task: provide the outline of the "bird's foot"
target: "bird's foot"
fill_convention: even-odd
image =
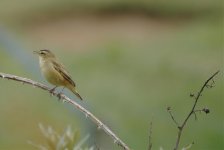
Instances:
[[[64,87],[63,88],[61,91],[61,92],[58,93],[57,96],[60,101],[62,98]]]
[[[59,101],[62,100],[62,96],[63,92],[62,94],[61,92],[57,94],[58,99]]]
[[[51,95],[52,97],[55,92],[55,90],[57,87],[57,86],[53,88],[49,91]]]

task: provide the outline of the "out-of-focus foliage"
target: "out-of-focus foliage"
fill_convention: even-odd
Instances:
[[[61,134],[54,130],[51,126],[45,127],[40,123],[39,126],[41,132],[43,136],[45,143],[43,144],[35,144],[35,143],[31,141],[27,142],[40,150],[76,150],[80,149],[85,150],[94,150],[94,148],[93,146],[89,148],[88,148],[84,146],[89,137],[89,135],[88,135],[81,140],[80,139],[79,131],[72,131],[71,126],[69,126],[65,129],[63,133],[61,133]]]
[[[169,2],[163,0],[109,0],[95,0],[89,1],[75,0],[47,0],[49,1],[42,0],[36,1],[22,0],[16,1],[1,0],[0,5],[0,17],[3,21],[15,24],[26,25],[24,24],[40,21],[45,21],[50,18],[52,19],[71,16],[78,14],[95,13],[103,14],[108,13],[114,14],[127,13],[141,13],[156,17],[161,16],[166,17],[171,16],[175,17],[190,16],[213,15],[222,15],[222,0],[187,0],[189,1],[169,0]]]

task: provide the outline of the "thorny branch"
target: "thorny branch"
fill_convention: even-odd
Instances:
[[[20,82],[24,84],[28,84],[39,88],[52,93],[53,96],[57,97],[63,101],[64,102],[66,102],[70,104],[80,111],[81,112],[95,124],[97,125],[98,129],[102,129],[105,133],[111,137],[117,145],[121,147],[125,150],[130,150],[130,148],[119,138],[118,137],[113,131],[95,116],[90,112],[86,109],[77,103],[73,100],[69,98],[65,95],[61,93],[59,93],[59,94],[53,91],[53,93],[51,90],[48,86],[45,85],[27,78],[25,78],[9,74],[1,73],[0,71],[0,77],[3,78]]]
[[[181,136],[184,128],[187,122],[192,115],[195,115],[195,119],[197,119],[196,113],[199,112],[205,112],[206,114],[210,112],[208,108],[204,108],[200,110],[197,110],[195,109],[198,101],[201,96],[202,96],[202,92],[203,92],[205,88],[210,88],[214,87],[215,82],[214,81],[214,77],[220,72],[218,71],[216,72],[212,75],[212,76],[208,78],[202,86],[200,90],[196,95],[192,94],[190,94],[190,97],[193,97],[195,100],[192,108],[189,113],[185,119],[180,126],[179,124],[178,124],[173,115],[171,111],[171,108],[169,107],[168,106],[167,110],[169,113],[172,119],[177,126],[178,128],[178,133],[176,143],[174,149],[175,150],[177,150],[179,145]],[[191,145],[190,148],[192,145],[191,143]]]

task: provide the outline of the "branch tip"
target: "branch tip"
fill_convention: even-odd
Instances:
[[[192,93],[190,93],[190,97],[194,97],[196,96]]]
[[[167,108],[167,111],[171,111],[171,107],[169,105]]]
[[[204,108],[201,110],[207,114],[210,113],[210,110],[207,108]]]

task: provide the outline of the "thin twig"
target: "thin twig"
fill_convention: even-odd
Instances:
[[[9,74],[1,73],[0,71],[0,77],[3,78],[20,82],[24,84],[28,84],[34,86],[32,87],[37,87],[46,91],[51,92],[52,92],[52,95],[59,98],[63,100],[63,102],[66,102],[70,104],[81,112],[95,124],[97,125],[97,127],[101,129],[114,140],[114,144],[115,143],[121,147],[125,150],[130,150],[130,148],[119,138],[118,137],[113,131],[95,116],[90,112],[86,109],[77,103],[73,100],[69,98],[65,95],[63,94],[59,94],[53,91],[53,93],[49,87],[41,83],[34,81],[30,79],[13,75]]]
[[[149,141],[148,150],[151,150],[152,148],[152,122],[150,123],[149,134]]]
[[[193,146],[194,142],[191,143],[185,147],[181,149],[183,150],[187,150],[191,148]]]
[[[173,121],[176,125],[178,128],[179,126],[179,125],[177,121],[175,119],[172,113],[171,108],[172,107],[167,107],[167,110],[171,117]]]
[[[208,78],[202,86],[200,90],[196,96],[194,96],[195,100],[195,101],[192,108],[186,118],[181,125],[181,126],[178,127],[178,133],[176,143],[174,149],[175,150],[177,150],[180,142],[180,137],[181,139],[182,132],[187,122],[192,115],[196,113],[195,110],[195,108],[199,99],[202,95],[202,93],[205,88],[205,87],[209,88],[213,87],[215,82],[214,82],[213,78],[220,72],[218,71],[216,72],[215,72],[212,76]],[[211,84],[207,84],[211,81],[213,82]],[[208,111],[209,113],[209,110]]]

